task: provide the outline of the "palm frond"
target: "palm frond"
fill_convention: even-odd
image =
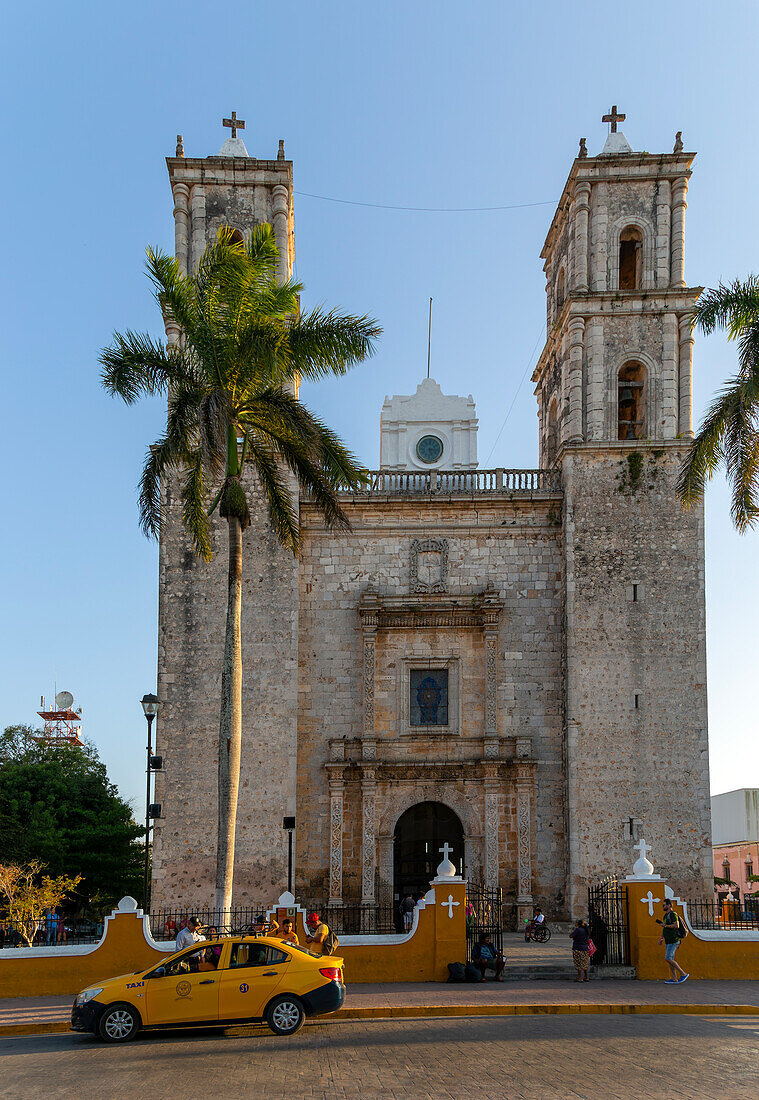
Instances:
[[[342,314],[335,310],[327,312],[317,308],[293,321],[289,329],[286,353],[283,363],[290,377],[299,376],[314,381],[333,375],[343,375],[357,363],[374,355],[375,341],[383,331],[376,321],[366,316],[360,317]]]
[[[744,281],[736,280],[729,285],[719,284],[718,288],[706,291],[701,297],[691,315],[693,326],[700,328],[703,333],[708,335],[718,328],[727,328],[732,339],[738,336],[747,325],[755,324],[759,319],[759,276],[749,275]]]
[[[758,463],[759,455],[759,433],[757,429],[757,415],[759,411],[759,369],[753,376],[741,379],[734,392],[730,415],[725,426],[722,446],[728,479],[732,489],[731,514],[736,528],[742,532],[755,525],[759,516],[757,497],[759,493]]]
[[[192,542],[195,553],[206,561],[210,561],[212,557],[211,527],[207,511],[207,496],[202,455],[199,449],[188,457],[187,470],[181,493],[183,508],[183,524]]]
[[[101,374],[101,383],[110,395],[119,397],[130,406],[140,397],[165,393],[175,375],[186,373],[187,366],[179,349],[165,347],[146,334],[135,333],[128,330],[125,334],[114,333],[112,345],[102,350],[99,360],[103,367]]]
[[[249,450],[250,460],[254,466],[267,502],[272,526],[277,537],[281,544],[296,556],[299,552],[301,543],[298,516],[288,481],[278,463],[276,451],[262,440],[249,435]]]

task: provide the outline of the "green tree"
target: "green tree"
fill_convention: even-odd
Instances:
[[[121,799],[93,745],[86,743],[83,748],[47,745],[37,740],[39,733],[28,726],[8,727],[0,737],[0,829],[4,861],[22,864],[39,861],[51,877],[83,876],[76,893],[80,905],[110,906],[126,893],[139,896],[144,846],[138,842],[145,829],[134,822],[130,806]]]
[[[231,907],[242,726],[241,616],[243,532],[250,522],[248,493],[253,482],[262,490],[273,528],[282,545],[297,555],[301,543],[295,493],[298,485],[307,491],[329,527],[349,527],[337,495],[339,485],[356,488],[365,483],[365,473],[334,433],[295,397],[300,377],[314,381],[329,375],[340,375],[373,353],[373,341],[381,332],[374,320],[316,309],[303,316],[299,306],[300,284],[276,279],[277,246],[270,225],[259,225],[246,243],[234,241],[230,230],[222,230],[208,246],[193,276],[182,276],[175,259],[149,249],[147,267],[163,314],[180,326],[181,343],[166,346],[143,334],[118,334],[101,356],[105,390],[131,404],[143,395],[167,394],[168,410],[165,434],[149,449],[141,480],[140,519],[145,534],[158,537],[163,521],[161,482],[168,475],[180,476],[183,522],[198,556],[211,559],[211,517],[217,506],[228,532],[228,598],[221,687],[218,759],[218,824],[215,909]],[[245,462],[253,468],[254,477],[243,484]]]
[[[707,335],[720,328],[727,331],[729,339],[738,342],[738,374],[728,381],[714,399],[691,445],[678,480],[678,490],[684,505],[688,507],[703,498],[706,482],[712,478],[720,466],[724,466],[731,489],[731,515],[736,528],[742,532],[756,524],[759,519],[759,276],[750,276],[744,281],[737,280],[728,286],[722,284],[703,295],[692,315],[693,325]]]

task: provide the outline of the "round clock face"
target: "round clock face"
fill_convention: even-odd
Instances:
[[[438,437],[431,435],[426,435],[419,440],[416,446],[416,453],[421,462],[428,464],[432,464],[439,460],[443,452],[443,443]]]

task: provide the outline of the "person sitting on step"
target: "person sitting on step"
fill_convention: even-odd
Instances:
[[[482,974],[481,981],[486,981],[486,971],[490,970],[494,972],[494,981],[504,982],[502,974],[505,966],[505,960],[492,943],[490,933],[481,933],[478,943],[473,946],[472,961]]]

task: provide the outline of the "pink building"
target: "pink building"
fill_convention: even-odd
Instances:
[[[759,875],[759,789],[749,789],[745,788],[711,797],[714,875],[719,878],[728,878],[736,885],[732,887],[733,896],[742,901],[749,895],[755,895],[759,903],[759,882],[750,881],[752,875]],[[719,886],[716,891],[718,898],[725,898],[729,888]]]

